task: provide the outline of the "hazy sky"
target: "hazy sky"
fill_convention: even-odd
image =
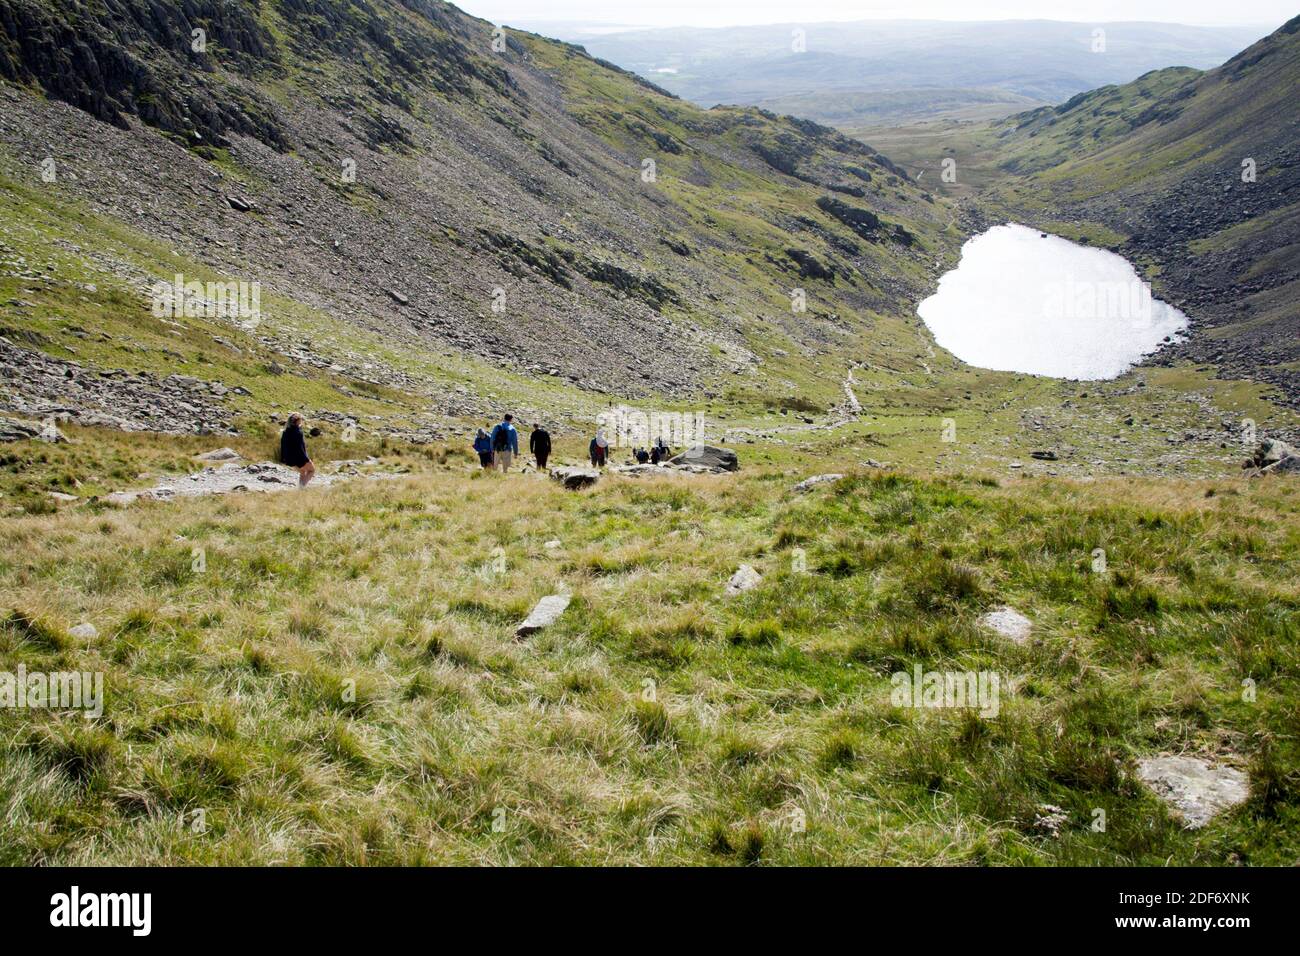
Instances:
[[[578,21],[660,26],[711,26],[880,19],[935,19],[958,20],[1047,19],[1089,22],[1143,20],[1205,25],[1237,24],[1275,28],[1298,13],[1296,0],[1036,0],[572,0],[452,0],[468,12],[496,23],[535,21]]]

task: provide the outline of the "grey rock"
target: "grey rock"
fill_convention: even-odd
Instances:
[[[39,434],[39,428],[20,421],[8,418],[0,418],[0,442],[10,442],[35,439]]]
[[[74,638],[82,640],[93,640],[98,637],[98,633],[97,629],[92,623],[84,622],[70,629],[68,633]]]
[[[721,471],[736,471],[739,467],[737,454],[732,450],[706,445],[697,445],[677,455],[670,459],[671,463],[679,465],[686,465],[709,468]]]
[[[993,631],[1017,644],[1024,644],[1029,638],[1032,631],[1032,622],[1026,617],[1008,606],[1002,606],[981,616],[979,620],[980,625]]]
[[[1262,473],[1267,474],[1296,473],[1300,473],[1300,455],[1290,455],[1273,464],[1262,469]]]
[[[828,473],[810,477],[800,482],[794,486],[793,490],[798,493],[804,493],[821,484],[836,482],[843,479],[844,475],[837,473]]]
[[[217,461],[229,461],[241,458],[239,454],[229,447],[225,447],[204,453],[197,456],[200,460],[216,462]]]
[[[729,580],[726,586],[726,594],[735,595],[751,590],[759,585],[762,580],[761,575],[751,566],[746,564],[739,567]]]
[[[556,467],[551,470],[550,477],[559,482],[568,490],[579,490],[596,484],[601,476],[599,471],[590,468],[572,467]]]
[[[1265,439],[1260,441],[1250,456],[1243,464],[1244,469],[1254,469],[1254,474],[1281,472],[1293,472],[1300,466],[1295,462],[1283,465],[1290,459],[1294,459],[1300,456],[1300,451],[1279,439]]]
[[[532,610],[524,621],[516,627],[516,636],[527,636],[537,632],[555,623],[567,608],[572,598],[566,594],[556,594],[542,598]]]
[[[1138,764],[1138,778],[1161,799],[1171,806],[1190,830],[1202,827],[1221,811],[1244,802],[1249,796],[1248,777],[1241,771],[1222,764],[1213,764],[1195,757],[1174,755],[1161,755],[1142,759]]]

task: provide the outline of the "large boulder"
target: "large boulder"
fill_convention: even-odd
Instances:
[[[696,445],[670,459],[671,464],[677,465],[701,467],[721,471],[733,472],[739,469],[738,456],[734,451],[707,445]]]
[[[601,476],[599,471],[591,468],[575,467],[554,467],[550,473],[550,477],[559,482],[567,489],[576,490],[592,486],[598,482]]]
[[[1251,470],[1253,474],[1293,473],[1300,472],[1300,451],[1279,439],[1263,439],[1257,446],[1250,456],[1243,464],[1244,469]]]
[[[29,440],[37,438],[40,432],[39,427],[35,427],[27,423],[8,418],[0,418],[0,442],[11,442],[23,440]]]

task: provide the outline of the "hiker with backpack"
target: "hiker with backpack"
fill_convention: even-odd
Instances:
[[[539,471],[545,470],[552,446],[550,435],[541,424],[536,423],[530,435],[529,444],[530,452],[534,455],[536,464]]]
[[[488,434],[483,428],[478,428],[473,444],[473,449],[478,454],[481,467],[485,469],[491,468],[493,464],[493,453],[492,440]]]
[[[281,437],[280,448],[280,461],[287,466],[297,469],[299,473],[299,487],[304,488],[309,484],[317,471],[306,450],[305,439],[302,429],[303,418],[300,414],[294,413],[290,415]]]
[[[512,422],[514,417],[510,414],[505,414],[502,421],[494,427],[491,436],[494,468],[499,467],[503,474],[507,473],[515,455],[518,455],[518,434]]]

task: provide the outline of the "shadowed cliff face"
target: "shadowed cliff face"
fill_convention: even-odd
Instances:
[[[0,75],[18,83],[38,85],[51,95],[121,127],[129,114],[165,132],[220,145],[229,131],[250,135],[281,151],[291,145],[269,102],[247,85],[228,83],[216,74],[222,69],[253,79],[264,74],[283,75],[288,60],[321,61],[334,56],[363,69],[361,80],[377,100],[410,109],[410,93],[419,86],[458,96],[470,96],[476,81],[505,96],[513,91],[507,72],[468,53],[453,31],[462,26],[447,7],[422,0],[403,0],[400,7],[408,17],[383,16],[368,2],[341,4],[327,0],[282,0],[272,3],[213,0],[110,0],[93,4],[77,0],[0,0]],[[273,10],[282,45],[262,20]]]

